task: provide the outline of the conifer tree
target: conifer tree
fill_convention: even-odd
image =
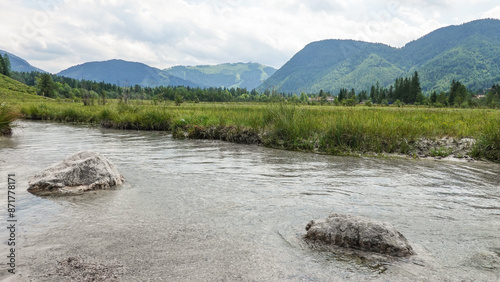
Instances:
[[[412,78],[410,87],[409,92],[409,96],[407,101],[405,102],[408,103],[412,104],[415,103],[417,100],[417,96],[418,98],[420,93],[421,95],[421,88],[419,80],[418,72],[416,70]]]
[[[3,58],[4,57],[0,56],[0,74],[4,74],[4,68],[3,64],[4,66]]]
[[[342,88],[339,93],[338,96],[338,100],[341,101],[347,99],[348,94],[348,90],[344,88]]]
[[[10,77],[11,75],[11,65],[10,60],[7,54],[5,53],[1,59],[1,69],[0,73],[2,74]]]
[[[50,74],[45,73],[40,76],[40,77],[37,81],[37,88],[39,95],[41,95],[47,97],[55,98],[56,95],[55,91],[55,87],[54,83]]]

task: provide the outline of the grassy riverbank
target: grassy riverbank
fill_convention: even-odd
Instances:
[[[40,101],[44,98],[35,95],[35,89],[14,80],[10,78],[0,74],[0,135],[9,135],[12,129],[11,127],[12,122],[19,117],[19,104],[26,102]]]
[[[0,136],[5,135],[10,135],[12,131],[12,127],[11,126],[12,122],[16,120],[18,116],[17,111],[13,109],[3,102],[1,105],[0,103]]]
[[[478,141],[472,155],[500,162],[500,110],[407,108],[387,107],[367,107],[299,106],[283,104],[261,104],[235,103],[227,104],[217,103],[183,104],[179,107],[172,104],[151,105],[150,103],[138,104],[123,104],[115,101],[105,106],[84,106],[80,104],[49,101],[40,103],[27,102],[20,105],[20,111],[27,119],[51,120],[63,122],[76,122],[96,124],[105,127],[123,129],[152,130],[171,130],[176,138],[194,138],[217,139],[241,143],[261,143],[268,147],[317,152],[338,155],[386,153],[414,154],[414,144],[421,139],[438,139],[443,137],[462,138],[473,138]]]

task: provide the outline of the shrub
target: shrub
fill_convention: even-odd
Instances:
[[[346,101],[346,105],[349,106],[354,107],[358,104],[357,100],[353,99],[347,99]]]
[[[180,103],[181,105],[184,101],[183,97],[179,95],[176,95],[175,98],[175,104],[176,106],[180,106]]]

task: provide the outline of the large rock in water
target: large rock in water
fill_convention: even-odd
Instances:
[[[306,227],[307,232],[305,239],[317,242],[321,244],[330,244],[342,247],[365,251],[375,252],[393,256],[401,257],[413,255],[414,251],[404,236],[394,228],[391,224],[380,222],[374,220],[359,216],[339,214],[333,214],[325,219],[311,221]]]
[[[28,191],[34,194],[39,195],[68,194],[80,194],[86,191],[100,189],[105,189],[122,184],[124,180],[123,176],[119,173],[112,163],[98,153],[90,151],[83,151],[73,155],[58,163],[38,173],[29,180],[29,186]]]

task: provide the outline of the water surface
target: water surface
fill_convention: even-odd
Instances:
[[[14,278],[22,280],[51,281],[59,262],[69,257],[78,256],[90,262],[120,265],[120,281],[160,280],[177,281],[218,280],[292,280],[299,281],[366,280],[398,281],[403,280],[499,280],[500,268],[476,261],[479,254],[497,258],[500,251],[500,165],[487,163],[462,163],[366,158],[338,157],[286,151],[214,141],[176,140],[165,133],[109,130],[94,127],[36,122],[20,122],[11,138],[0,137],[1,222],[6,223],[6,173],[15,173],[18,184],[16,204],[18,208],[18,275]],[[312,250],[302,243],[306,224],[312,219],[323,218],[333,212],[360,215],[392,223],[411,243],[419,254],[417,260],[396,262],[382,267],[371,267],[346,256]],[[126,184],[114,190],[69,197],[37,197],[26,192],[28,179],[39,171],[81,150],[93,150],[101,153],[113,162],[126,179]],[[7,255],[6,231],[2,230],[1,258]],[[1,277],[9,277],[3,267]]]

